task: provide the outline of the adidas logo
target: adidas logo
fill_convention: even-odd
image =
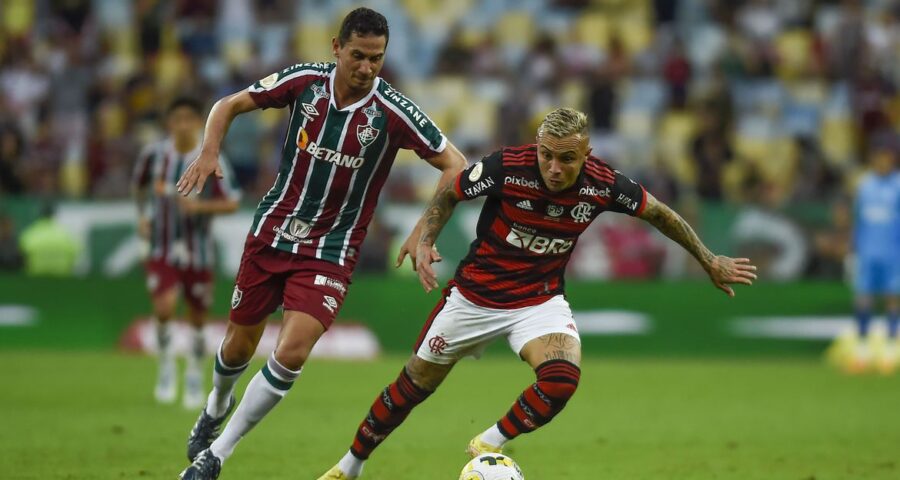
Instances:
[[[516,204],[517,207],[522,209],[532,211],[533,207],[530,201],[526,199],[521,201]]]

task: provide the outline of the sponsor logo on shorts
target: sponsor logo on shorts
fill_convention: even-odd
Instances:
[[[322,305],[326,307],[331,313],[335,313],[338,306],[338,303],[334,297],[328,296],[323,296],[324,301],[323,301]]]
[[[231,299],[231,309],[235,309],[239,306],[242,299],[243,293],[236,284]]]
[[[338,291],[342,294],[346,294],[346,286],[341,282],[332,278],[317,274],[314,281],[314,285],[320,285],[329,287],[334,289]]]
[[[576,332],[578,331],[577,328],[577,327],[574,323],[570,323],[566,325],[566,327]]]
[[[436,355],[442,355],[445,349],[448,345],[448,342],[442,336],[438,335],[433,337],[428,341],[428,345],[431,352]]]

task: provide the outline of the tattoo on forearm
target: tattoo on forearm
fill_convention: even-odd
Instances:
[[[709,266],[715,256],[702,242],[698,236],[688,223],[678,214],[667,206],[661,203],[657,203],[654,207],[647,212],[644,218],[666,236],[680,244],[696,258],[705,268]]]
[[[453,187],[448,185],[441,188],[435,195],[426,209],[424,216],[424,221],[419,242],[433,245],[442,229],[449,219],[455,207],[456,201],[454,197]]]

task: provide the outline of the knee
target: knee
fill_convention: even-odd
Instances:
[[[293,342],[279,342],[274,353],[274,356],[278,363],[291,370],[299,370],[305,363],[314,345],[315,344],[303,341],[295,341]]]
[[[536,369],[537,379],[536,384],[540,391],[550,399],[554,404],[563,405],[575,394],[580,380],[580,368],[574,364],[565,360],[551,360],[541,365]]]
[[[406,365],[405,370],[410,379],[414,385],[424,390],[434,392],[446,377],[453,365],[436,364],[420,359],[414,355]]]
[[[230,335],[225,338],[222,344],[219,354],[223,363],[229,366],[236,366],[243,365],[250,361],[256,349],[256,343],[250,339],[242,338]]]

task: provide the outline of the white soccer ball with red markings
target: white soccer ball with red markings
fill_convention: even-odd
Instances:
[[[513,459],[508,456],[502,454],[488,453],[476,457],[464,466],[460,474],[459,480],[524,480],[525,478],[520,468]]]

